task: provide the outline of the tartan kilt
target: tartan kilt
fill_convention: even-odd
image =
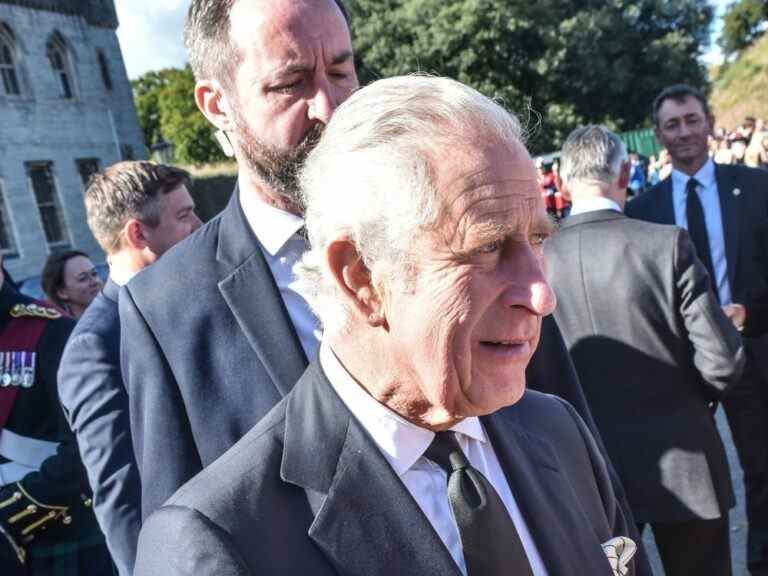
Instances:
[[[114,576],[116,573],[103,536],[96,525],[95,533],[87,534],[81,534],[81,539],[57,544],[50,543],[27,548],[28,553],[26,566],[22,567],[14,559],[6,558],[0,552],[0,575],[5,576]]]

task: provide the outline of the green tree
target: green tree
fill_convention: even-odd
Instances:
[[[353,40],[362,81],[417,71],[450,76],[475,87],[488,96],[499,98],[525,121],[534,151],[552,150],[573,127],[584,122],[602,122],[617,130],[635,129],[649,123],[650,102],[664,85],[684,81],[705,87],[705,68],[697,61],[708,42],[712,11],[707,0],[486,0],[351,0]]]
[[[739,0],[728,7],[723,20],[723,29],[718,42],[726,56],[741,52],[745,48],[751,45],[756,39],[762,35],[764,28],[763,24],[768,20],[768,3],[764,0]]]
[[[145,143],[149,147],[161,141],[162,137],[160,131],[159,92],[165,83],[164,79],[165,71],[160,72],[152,71],[131,82],[133,90],[134,102],[141,127],[143,131]]]
[[[187,66],[181,69],[167,69],[156,72],[149,72],[133,82],[134,100],[147,145],[150,146],[165,141],[172,143],[176,160],[183,163],[202,164],[223,160],[224,156],[213,136],[214,129],[198,110],[193,97],[195,81],[191,69]]]

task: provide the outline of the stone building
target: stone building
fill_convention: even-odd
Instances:
[[[5,256],[5,266],[16,279],[39,274],[50,252],[72,248],[86,251],[98,263],[105,258],[87,227],[83,200],[84,185],[91,173],[122,159],[145,158],[146,153],[116,32],[118,24],[113,0],[0,0],[0,250]]]

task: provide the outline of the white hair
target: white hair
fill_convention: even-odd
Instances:
[[[572,184],[576,182],[591,183],[612,184],[619,178],[622,166],[627,158],[627,152],[624,144],[618,136],[602,125],[587,125],[575,129],[567,138],[563,146],[560,159],[560,177],[563,182]]]
[[[327,331],[344,330],[350,316],[325,265],[325,253],[330,242],[342,237],[352,241],[371,275],[373,286],[380,287],[382,281],[407,280],[412,269],[408,246],[415,235],[436,225],[441,215],[442,206],[435,188],[435,174],[441,167],[433,163],[434,151],[443,151],[465,139],[478,138],[505,143],[519,142],[522,138],[520,126],[516,118],[495,102],[471,88],[451,79],[413,75],[379,80],[356,92],[335,112],[318,145],[309,156],[300,176],[300,185],[306,212],[306,225],[311,247],[296,266],[295,272],[306,297]]]

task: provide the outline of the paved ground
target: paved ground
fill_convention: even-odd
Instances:
[[[721,407],[717,414],[717,422],[728,456],[737,504],[731,512],[730,518],[731,534],[731,543],[733,562],[733,576],[749,576],[746,566],[745,557],[746,533],[746,522],[744,504],[744,490],[741,478],[742,474],[725,416]],[[650,529],[646,529],[644,536],[644,541],[651,560],[655,576],[664,576],[664,572],[661,566]]]

